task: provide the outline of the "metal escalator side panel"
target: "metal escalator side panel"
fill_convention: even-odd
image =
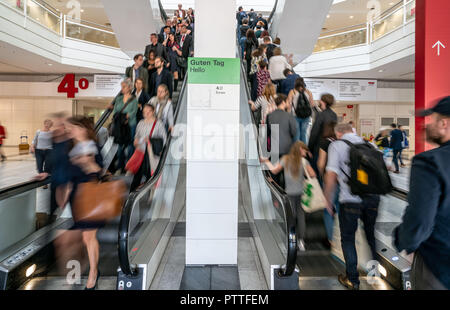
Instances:
[[[271,230],[271,237],[269,238],[279,250],[283,258],[282,262],[275,258],[276,264],[280,267],[279,272],[279,276],[284,277],[288,277],[295,273],[297,253],[296,226],[295,211],[283,189],[278,186],[274,181],[268,178],[269,174],[262,169],[259,163],[259,160],[248,156],[251,152],[251,149],[257,149],[257,154],[261,154],[262,148],[260,144],[260,139],[253,114],[248,103],[250,96],[246,74],[242,65],[241,70],[241,124],[245,126],[252,125],[254,131],[249,133],[250,137],[245,141],[249,143],[257,145],[248,145],[244,148],[250,153],[246,154],[246,162],[248,169],[248,175],[253,178],[250,183],[250,191],[253,201],[253,208],[254,214],[266,217],[262,220],[267,228],[264,231]],[[272,249],[266,250],[273,247],[266,245],[264,250],[271,251]],[[260,232],[263,233],[263,228],[260,223]],[[263,202],[259,199],[264,198],[268,200]],[[253,225],[254,228],[258,229],[258,225]],[[254,235],[259,235],[257,230]],[[264,246],[263,239],[261,244]],[[258,160],[258,165],[255,161]]]
[[[171,134],[168,139],[161,155],[158,165],[150,179],[142,186],[130,195],[123,209],[119,227],[119,234],[118,238],[119,250],[119,259],[121,271],[126,275],[133,276],[137,274],[139,267],[145,259],[143,258],[154,253],[155,249],[143,249],[144,240],[147,235],[160,234],[163,227],[169,227],[171,222],[173,222],[173,217],[178,218],[177,212],[170,208],[171,198],[173,202],[176,186],[180,173],[181,158],[176,158],[173,148],[177,145],[185,143],[185,135],[179,135]],[[187,101],[186,90],[187,77],[186,76],[181,89],[174,117],[176,127],[186,121],[186,109]],[[162,224],[161,223],[165,219],[171,219]],[[140,254],[143,251],[148,254]],[[174,225],[171,226],[173,231]]]

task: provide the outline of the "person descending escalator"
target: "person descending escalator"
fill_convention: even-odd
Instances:
[[[174,111],[172,101],[169,97],[169,92],[168,87],[164,84],[160,84],[157,90],[157,95],[150,99],[148,103],[152,105],[155,109],[155,114],[159,121],[161,121],[165,128],[167,133],[172,132],[174,125]]]
[[[289,198],[292,208],[295,210],[297,223],[297,233],[298,247],[300,251],[305,251],[305,242],[306,228],[305,213],[302,206],[302,198],[304,183],[304,169],[307,169],[310,177],[315,178],[316,176],[314,171],[304,158],[306,158],[307,154],[309,151],[307,147],[303,142],[297,141],[292,146],[288,154],[282,157],[278,163],[274,165],[267,159],[262,158],[259,160],[268,167],[272,174],[277,175],[282,171],[284,171],[285,185],[285,190]],[[307,165],[304,167],[304,163]]]
[[[134,155],[130,160],[129,164],[135,166],[135,172],[131,186],[131,191],[133,191],[137,188],[144,182],[149,179],[158,165],[163,146],[164,146],[167,139],[167,134],[163,123],[156,118],[155,107],[150,104],[145,104],[143,110],[144,119],[140,121],[137,127],[134,143],[136,150]]]
[[[101,176],[102,166],[102,158],[99,147],[96,141],[96,135],[90,119],[82,116],[76,116],[68,119],[66,126],[69,136],[71,140],[68,145],[68,155],[70,159],[66,173],[67,174],[66,183],[59,186],[57,191],[61,193],[58,198],[58,205],[63,209],[69,201],[73,215],[80,211],[77,199],[79,199],[77,195],[81,185],[99,180]],[[80,246],[80,240],[87,251],[89,262],[89,274],[85,289],[88,290],[93,290],[97,288],[100,275],[98,268],[99,253],[100,249],[96,234],[98,229],[104,226],[105,222],[99,221],[78,220],[75,215],[73,226],[67,231],[62,233],[55,241],[55,248],[58,260],[62,264],[61,269],[67,271],[67,265],[64,265],[67,260],[81,262],[83,249]]]
[[[138,109],[138,103],[135,96],[132,95],[133,85],[132,79],[128,78],[121,82],[121,94],[115,100],[113,104],[108,107],[113,110],[113,119],[111,131],[111,134],[114,138],[114,142],[119,145],[117,153],[118,162],[113,171],[121,171],[122,173],[126,163],[133,153],[134,152],[134,148],[133,144],[136,127],[136,116]]]

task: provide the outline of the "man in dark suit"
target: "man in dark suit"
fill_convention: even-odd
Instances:
[[[394,173],[398,174],[399,172],[399,154],[400,154],[403,147],[402,145],[403,139],[403,134],[401,130],[397,129],[397,125],[395,124],[390,125],[393,129],[391,132],[390,148],[393,150],[393,161],[395,168],[395,169]]]
[[[164,68],[164,60],[159,55],[155,60],[155,66],[157,70],[151,75],[149,84],[150,86],[149,92],[150,97],[152,97],[156,96],[158,87],[159,85],[164,84],[168,87],[169,93],[169,97],[172,98],[173,90],[173,79],[172,75],[169,71]]]
[[[159,35],[158,38],[159,36],[158,42],[160,43],[164,43],[165,40],[169,38],[168,37],[171,32],[171,28],[170,26],[166,26],[164,27],[163,27],[162,31]]]
[[[429,122],[426,128],[427,141],[439,147],[415,156],[412,162],[408,200],[409,204],[404,213],[401,225],[394,230],[394,243],[398,251],[405,250],[408,255],[414,253],[414,258],[411,269],[412,288],[416,290],[450,290],[450,227],[449,223],[450,215],[450,171],[448,161],[450,157],[450,97],[445,97],[434,108],[424,111],[421,116],[429,116]]]
[[[168,61],[168,57],[167,53],[166,48],[163,44],[158,42],[158,36],[156,33],[152,33],[150,37],[151,44],[147,45],[145,49],[145,56],[147,59],[150,51],[150,50],[154,50],[157,57],[162,57],[166,63]]]
[[[149,77],[148,74],[148,70],[142,66],[143,62],[144,62],[144,58],[142,54],[138,54],[134,56],[134,58],[135,64],[132,66],[127,68],[125,73],[127,77],[131,79],[133,83],[133,85],[135,85],[135,81],[139,78],[143,80],[144,82],[144,88],[146,92],[148,89],[148,81]]]
[[[179,40],[179,44],[181,48],[182,54],[181,56],[186,59],[191,56],[192,56],[193,52],[193,42],[192,37],[188,32],[187,26],[184,23],[181,28],[181,34]],[[180,67],[179,70],[180,68],[181,79],[185,79],[184,78],[186,72],[186,68],[184,68]]]

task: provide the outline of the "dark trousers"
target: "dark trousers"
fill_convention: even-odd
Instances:
[[[147,149],[146,149],[143,161],[137,173],[134,175],[132,183],[130,188],[130,192],[132,192],[136,190],[142,183],[142,179],[144,176],[146,181],[150,179],[151,175],[151,170],[149,158],[148,154]]]
[[[301,195],[294,196],[288,195],[290,202],[292,207],[295,212],[297,227],[297,239],[300,240],[305,240],[306,228],[305,213],[301,205]]]
[[[256,74],[250,74],[249,79],[249,81],[251,85],[251,99],[254,103],[257,99],[257,92],[258,84]]]
[[[377,258],[375,240],[375,226],[380,200],[379,196],[372,195],[363,198],[363,203],[341,203],[338,217],[339,215],[339,220],[341,239],[341,244],[344,256],[346,267],[346,273],[350,281],[355,284],[359,284],[359,275],[357,269],[357,262],[358,264],[355,242],[355,236],[358,226],[358,219],[362,219],[367,240],[374,260]]]
[[[35,155],[38,173],[44,173],[42,172],[50,173],[51,169],[51,150],[49,149],[44,150],[42,149],[36,149],[35,151]]]
[[[399,156],[401,155],[401,151],[403,150],[399,149],[393,149],[393,162],[395,167],[395,171],[399,171]]]
[[[428,268],[425,263],[422,256],[419,252],[415,252],[414,257],[411,273],[412,287],[415,290],[448,290],[435,276]]]

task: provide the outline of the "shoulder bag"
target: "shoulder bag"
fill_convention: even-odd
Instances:
[[[327,205],[326,200],[319,183],[316,177],[312,178],[309,174],[307,168],[308,162],[303,158],[302,163],[305,175],[304,186],[304,192],[302,196],[302,208],[306,213],[310,213],[321,210],[326,208]]]

